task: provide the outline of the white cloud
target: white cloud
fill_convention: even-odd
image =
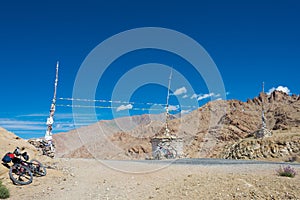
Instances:
[[[189,98],[194,99],[198,97],[198,95],[196,94],[194,94]]]
[[[169,107],[169,111],[175,111],[179,109],[179,106],[178,105],[174,106],[175,105],[169,105],[168,109]]]
[[[46,122],[43,120],[44,121],[24,120],[19,120],[4,118],[0,118],[0,127],[2,127],[8,130],[19,133],[23,131],[24,132],[29,131],[27,132],[34,131],[39,131],[40,134],[43,135],[47,128]],[[66,121],[56,121],[54,124],[54,128],[53,126],[54,131],[70,130],[74,128],[74,124],[72,122]]]
[[[40,136],[38,137],[43,137],[47,129],[46,120],[49,115],[34,113],[32,114],[27,114],[15,116],[11,118],[0,118],[0,126],[10,131],[23,138],[30,138]],[[75,125],[73,121],[73,113],[57,113],[54,117],[53,133],[68,131],[74,129]],[[76,127],[83,126],[81,125],[86,125],[97,122],[94,120],[90,120],[89,115],[81,114],[76,118],[80,117],[80,123],[77,122]],[[85,124],[80,124],[83,120]]]
[[[122,105],[118,107],[116,111],[118,112],[124,110],[128,110],[133,108],[132,104],[127,104],[129,105]]]
[[[188,98],[188,95],[184,94],[186,95],[182,96],[183,99]]]
[[[176,89],[174,93],[174,95],[177,95],[175,96],[187,93],[187,89],[185,87],[181,87],[181,88]]]
[[[48,115],[49,117],[49,113],[33,113],[31,114],[19,115],[16,117],[45,117],[45,119]]]
[[[0,121],[0,127],[2,127],[8,130],[46,130],[46,124],[45,122],[33,121],[15,120],[13,120],[5,118],[1,118]]]
[[[215,95],[214,93],[211,93],[207,94],[199,95],[197,99],[198,101],[211,97]]]
[[[270,90],[266,93],[269,95],[274,91],[277,89],[274,87],[270,88],[272,89],[268,89]]]
[[[220,94],[216,94],[212,96],[216,97],[220,97],[222,95]]]
[[[289,87],[279,86],[277,88],[273,87],[270,89],[269,90],[267,93],[269,96],[273,91],[277,90],[275,91],[281,91],[287,94],[290,94],[290,90],[287,88]]]
[[[29,125],[21,124],[17,124],[15,125],[0,125],[4,128],[8,130],[46,130],[46,128],[45,128],[46,126],[41,126]]]
[[[29,121],[21,120],[17,120],[6,118],[0,118],[0,126],[3,125],[45,125],[46,123],[47,122],[35,121]]]
[[[187,114],[191,112],[191,110],[181,110],[181,113],[182,115]]]
[[[209,93],[207,94],[199,94],[201,95],[194,94],[189,98],[194,99],[196,98],[199,102],[200,101],[207,98],[214,97],[216,98],[219,97],[221,98],[218,98],[218,99],[222,98],[219,96],[221,96],[221,94]]]
[[[63,131],[68,131],[75,128],[75,124],[71,123],[59,123],[57,124],[56,124],[54,129],[56,130]]]

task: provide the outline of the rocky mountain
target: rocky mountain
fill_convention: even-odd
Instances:
[[[265,114],[267,121],[267,128],[278,134],[292,130],[297,133],[300,128],[300,95],[289,95],[280,91],[275,91],[269,95],[261,92],[257,98],[249,99],[245,102],[237,100],[220,100],[210,102],[196,110],[180,118],[175,118],[170,121],[169,125],[172,134],[183,139],[184,145],[184,157],[221,157],[230,146],[250,136],[261,127],[261,119],[262,105],[264,105]],[[80,128],[66,133],[62,133],[54,135],[57,146],[57,155],[64,157],[95,157],[101,159],[143,159],[151,157],[151,146],[150,139],[156,134],[164,128],[164,116],[162,115],[156,118],[153,116],[144,115],[128,118],[122,118],[110,121],[101,121],[90,126]]]

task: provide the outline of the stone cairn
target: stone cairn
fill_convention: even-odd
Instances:
[[[45,155],[52,158],[55,156],[55,150],[54,152],[55,147],[54,143],[51,144],[51,146],[47,140],[38,138],[39,139],[29,139],[28,142],[32,145],[43,155]]]

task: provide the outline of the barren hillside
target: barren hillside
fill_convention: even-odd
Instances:
[[[32,159],[34,158],[39,160],[45,164],[46,165],[50,165],[53,161],[51,158],[41,155],[41,152],[39,152],[35,149],[36,148],[27,142],[27,141],[20,138],[13,133],[6,130],[0,127],[0,145],[1,145],[0,149],[0,153],[1,159],[8,152],[13,152],[16,147],[19,147],[20,149],[24,149],[28,154],[30,158],[28,159]],[[8,168],[4,165],[0,164],[0,178],[4,183],[8,182],[10,183],[11,182],[8,177]]]

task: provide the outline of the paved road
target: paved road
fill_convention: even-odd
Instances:
[[[261,164],[281,165],[287,165],[287,164],[291,165],[300,166],[300,163],[288,162],[273,162],[267,161],[247,160],[237,160],[223,159],[203,158],[190,158],[192,159],[184,158],[186,159],[168,160],[145,160],[141,161],[141,160],[134,162],[141,162],[158,163],[167,163],[177,165],[175,164],[182,165],[242,165]]]
[[[290,165],[300,170],[300,163],[277,162],[273,162],[252,160],[235,160],[221,159],[199,158],[194,158],[192,159],[181,159],[171,160],[173,159],[165,160],[98,160],[99,162],[112,169],[128,173],[147,173],[152,172],[172,166],[181,166],[192,167],[197,166],[202,167],[200,166],[207,167],[218,167],[222,170],[229,171],[233,173],[235,170],[248,172],[251,171],[266,170],[268,171],[277,169],[282,166]]]

